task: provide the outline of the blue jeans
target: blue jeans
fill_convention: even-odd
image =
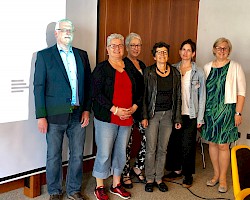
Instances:
[[[172,131],[172,111],[170,110],[168,111],[163,111],[155,112],[155,114],[153,118],[149,120],[149,124],[147,128],[145,129],[146,141],[146,145],[145,166],[145,170],[146,180],[149,181],[155,181],[157,182],[161,180],[164,174],[164,171],[166,158],[168,142]]]
[[[47,145],[47,154],[46,173],[47,185],[49,194],[62,194],[62,181],[63,177],[62,168],[62,145],[65,131],[69,141],[69,157],[67,173],[66,184],[66,194],[71,195],[81,191],[82,180],[83,174],[83,150],[85,139],[85,128],[81,128],[81,124],[79,120],[80,112],[77,110],[71,114],[68,124],[63,125],[59,124],[53,124],[49,123],[48,127],[48,131],[46,135]]]
[[[96,156],[93,170],[92,175],[97,178],[104,179],[108,178],[111,175],[119,176],[121,175],[126,162],[126,147],[130,136],[131,130],[131,126],[119,126],[115,124],[110,123],[101,121],[94,118],[95,132],[95,140],[97,147],[97,152]]]

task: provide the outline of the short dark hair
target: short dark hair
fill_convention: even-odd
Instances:
[[[192,39],[188,39],[186,40],[181,44],[180,49],[181,51],[183,47],[183,46],[187,44],[189,44],[191,46],[192,52],[196,52],[196,43],[191,40]]]
[[[169,56],[169,51],[170,45],[164,42],[157,42],[159,43],[155,43],[155,45],[154,45],[152,50],[151,51],[154,57],[155,57],[156,51],[157,47],[158,48],[164,47],[167,48],[168,54]]]

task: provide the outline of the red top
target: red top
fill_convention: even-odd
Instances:
[[[113,98],[112,103],[113,101],[113,105],[117,106],[120,108],[130,108],[132,105],[132,84],[130,79],[126,72],[126,71],[121,72],[121,73],[118,71],[116,71],[115,78],[114,91]],[[133,120],[132,115],[129,119],[123,120],[120,119],[119,116],[115,115],[112,112],[111,118],[111,122],[120,126],[130,126],[133,124]]]

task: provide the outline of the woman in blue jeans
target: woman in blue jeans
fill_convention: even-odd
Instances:
[[[156,63],[146,68],[144,74],[144,80],[145,88],[143,102],[143,117],[142,124],[145,129],[146,141],[145,172],[147,182],[145,186],[145,192],[153,192],[153,186],[156,184],[160,191],[165,192],[169,189],[162,180],[165,165],[168,141],[172,131],[172,125],[175,124],[175,128],[177,129],[181,128],[181,80],[179,71],[171,66],[168,62],[169,49],[169,45],[163,42],[159,42],[154,45],[152,52]]]
[[[124,37],[119,34],[111,34],[107,39],[107,51],[109,56],[108,60],[99,63],[94,70],[92,76],[92,95],[94,116],[95,134],[95,140],[97,147],[97,152],[92,175],[96,178],[96,187],[94,193],[98,200],[108,200],[109,198],[105,191],[104,180],[113,174],[113,181],[109,190],[111,193],[126,199],[130,198],[131,194],[123,188],[120,182],[122,172],[126,162],[126,147],[130,136],[133,119],[132,115],[137,109],[139,102],[140,101],[136,91],[136,83],[129,63],[123,61],[122,59],[124,52]]]

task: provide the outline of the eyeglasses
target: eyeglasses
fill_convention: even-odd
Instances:
[[[75,30],[69,29],[55,29],[58,30],[64,33],[68,32],[71,33],[75,32]]]
[[[137,48],[141,48],[142,44],[136,44],[138,45],[134,44],[131,44],[130,47],[134,49]]]
[[[225,52],[229,50],[229,48],[227,47],[215,47],[217,51],[222,52],[224,52],[225,50]]]
[[[159,55],[167,55],[168,53],[168,51],[166,50],[164,51],[156,51],[156,54]]]
[[[121,49],[125,46],[122,44],[117,45],[115,44],[111,44],[107,46],[113,49],[114,49],[118,48]]]

